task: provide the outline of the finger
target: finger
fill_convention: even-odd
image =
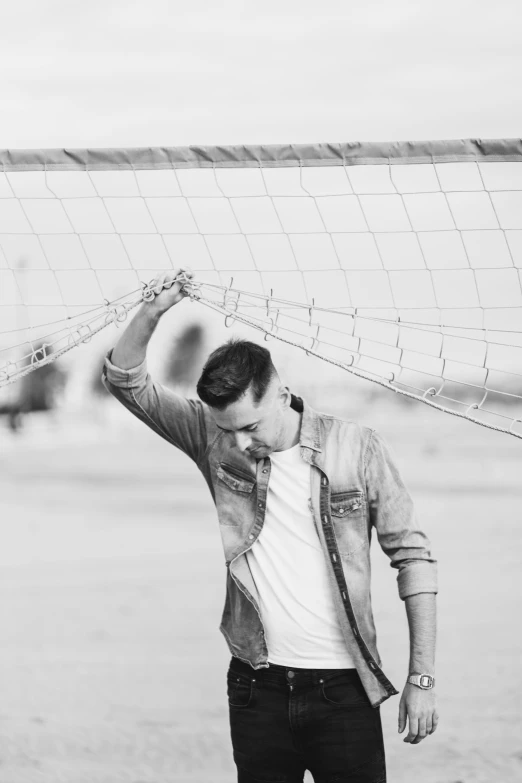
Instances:
[[[191,279],[194,278],[194,272],[191,268],[187,267],[185,271],[185,273],[187,276],[187,277]]]
[[[189,268],[184,268],[180,270],[180,281],[182,284],[185,282],[194,278],[194,272]]]
[[[156,290],[158,283],[158,278],[156,277],[152,279],[149,284],[149,288],[155,293],[157,293],[157,290]]]
[[[419,744],[422,740],[426,738],[426,718],[420,718],[418,722],[418,730],[417,737],[413,740],[412,744]]]
[[[431,714],[427,717],[426,722],[426,731],[427,735],[431,735],[433,728],[433,718]]]
[[[185,267],[181,267],[175,269],[168,273],[167,272],[168,276],[175,280],[185,276],[186,272],[186,271]]]
[[[174,285],[180,282],[179,281],[176,277],[170,275],[165,278],[163,285],[165,289],[169,289]]]
[[[194,274],[193,270],[188,267],[182,271],[183,278],[180,284],[180,293],[185,297],[190,296],[191,292],[191,282],[194,278]],[[188,287],[184,287],[186,283]]]
[[[170,289],[174,284],[179,283],[179,276],[183,274],[183,270],[179,269],[176,269],[171,272],[168,272],[162,275],[162,289]]]
[[[157,283],[154,289],[155,294],[158,295],[161,293],[164,287],[164,278],[162,277],[160,278],[159,278]]]
[[[403,732],[406,726],[406,721],[407,715],[405,703],[402,699],[399,706],[398,727],[398,732],[401,733]]]
[[[410,716],[409,719],[409,730],[408,735],[404,738],[403,742],[412,742],[416,737],[418,733],[418,719]]]
[[[179,277],[184,271],[180,269],[175,269],[169,272],[164,275],[165,279],[165,283],[169,283],[169,288],[173,284],[177,282]]]
[[[438,725],[439,719],[439,717],[437,713],[434,713],[432,719],[432,734],[435,732]]]

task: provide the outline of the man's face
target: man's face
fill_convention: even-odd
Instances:
[[[260,402],[255,404],[250,387],[242,398],[222,411],[212,408],[209,408],[218,427],[229,433],[233,437],[238,448],[256,459],[262,459],[274,451],[281,450],[285,440],[285,430],[284,426],[285,416],[291,397],[290,392],[286,388],[282,387],[278,378],[274,378]]]

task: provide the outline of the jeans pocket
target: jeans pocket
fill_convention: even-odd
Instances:
[[[333,675],[330,677],[325,677],[320,685],[321,695],[324,701],[330,705],[338,706],[347,708],[352,707],[366,707],[372,705],[364,689],[356,670],[351,670],[350,672]]]
[[[227,694],[229,706],[236,708],[243,708],[248,707],[251,702],[253,690],[253,679],[243,675],[239,675],[233,672],[229,672],[227,676]]]

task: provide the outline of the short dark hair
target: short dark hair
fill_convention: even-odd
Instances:
[[[270,352],[259,344],[245,340],[233,338],[212,352],[205,363],[201,376],[197,384],[197,392],[200,399],[209,406],[221,411],[240,399],[251,386],[255,404],[259,403],[265,394],[272,379],[277,373],[272,361]]]

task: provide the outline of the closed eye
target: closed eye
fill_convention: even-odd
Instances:
[[[248,426],[244,427],[236,431],[243,431],[252,432],[257,430],[259,425],[255,424]],[[229,430],[220,426],[221,425],[216,425],[219,429],[225,432],[230,433],[234,432],[234,430]]]

